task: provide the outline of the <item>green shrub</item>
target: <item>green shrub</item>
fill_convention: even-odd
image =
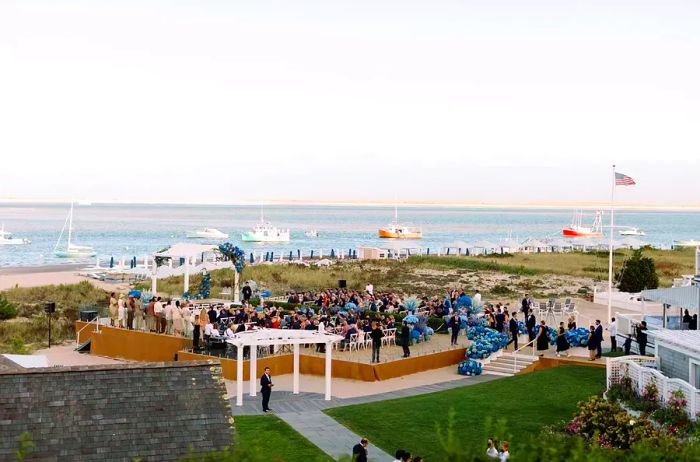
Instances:
[[[625,261],[621,270],[616,276],[619,281],[619,289],[624,292],[636,293],[648,289],[654,289],[659,287],[659,278],[657,274],[654,260],[650,257],[644,257],[641,250],[635,250],[629,259]]]
[[[14,318],[17,314],[17,310],[16,306],[1,295],[0,296],[0,320],[5,320]]]

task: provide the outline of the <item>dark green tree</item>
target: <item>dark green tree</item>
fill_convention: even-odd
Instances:
[[[0,320],[10,319],[15,317],[17,314],[17,310],[15,305],[7,300],[0,294]]]
[[[621,270],[615,277],[619,282],[619,289],[624,292],[631,292],[633,293],[648,289],[654,289],[658,288],[659,282],[654,260],[650,257],[644,256],[641,249],[634,251],[631,257],[625,261]]]

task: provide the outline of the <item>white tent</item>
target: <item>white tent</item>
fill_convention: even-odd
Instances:
[[[277,329],[257,329],[237,333],[226,342],[237,347],[236,400],[236,406],[243,406],[243,346],[250,346],[250,396],[256,396],[257,382],[256,372],[257,368],[257,347],[273,345],[293,345],[293,394],[299,394],[299,345],[304,344],[325,344],[325,400],[331,400],[332,356],[332,344],[342,340],[342,336],[325,332],[305,330]]]
[[[154,295],[158,292],[156,290],[157,286],[156,279],[160,278],[184,274],[184,292],[189,292],[189,277],[191,269],[190,266],[196,262],[197,258],[206,255],[213,255],[217,248],[217,245],[209,245],[186,243],[178,243],[163,251],[154,254],[153,265],[151,273],[152,282],[152,286],[151,290]],[[170,259],[171,263],[168,267],[156,267],[156,257]],[[174,270],[172,267],[172,259],[184,259],[184,264]],[[200,267],[197,273],[202,271]]]

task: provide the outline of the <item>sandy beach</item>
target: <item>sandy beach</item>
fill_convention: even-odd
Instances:
[[[87,281],[100,288],[107,290],[112,290],[125,291],[129,289],[128,283],[109,283],[100,281],[80,275],[83,269],[89,265],[83,264],[66,264],[64,265],[54,265],[0,268],[0,291],[17,287],[36,287],[48,285],[71,284],[75,284],[83,281]]]

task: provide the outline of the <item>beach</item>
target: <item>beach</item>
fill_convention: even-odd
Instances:
[[[0,268],[0,291],[18,287],[23,287],[27,288],[51,285],[70,284],[76,284],[83,281],[88,281],[97,287],[107,290],[112,290],[121,291],[128,290],[128,284],[124,283],[108,283],[81,275],[79,271],[87,265],[81,264],[67,264],[65,265],[52,265]]]

